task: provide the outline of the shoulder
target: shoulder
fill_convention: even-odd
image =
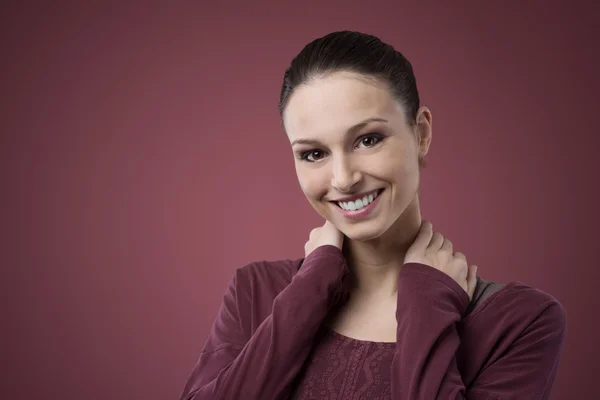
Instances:
[[[264,293],[269,292],[278,293],[289,284],[301,265],[302,259],[295,260],[289,259],[283,259],[281,260],[270,260],[254,261],[236,269],[234,276],[235,285],[237,290],[249,292],[259,290]]]
[[[537,288],[518,281],[502,284],[483,280],[477,284],[484,290],[493,291],[471,313],[464,317],[458,327],[461,345],[457,358],[457,362],[465,380],[472,389],[487,392],[498,391],[495,398],[509,395],[512,399],[516,390],[533,393],[546,385],[553,379],[566,335],[566,316],[564,308],[555,297]],[[511,371],[519,370],[517,381]],[[504,395],[499,394],[504,391]]]
[[[566,313],[562,304],[552,295],[533,286],[518,281],[502,284],[478,278],[478,285],[466,320],[493,320],[497,321],[502,320],[505,327],[518,325],[523,329],[533,325],[537,326],[542,325],[546,326],[553,330],[564,331],[566,324]]]
[[[247,335],[251,335],[266,318],[271,314],[273,302],[279,293],[289,285],[296,274],[302,263],[303,259],[283,259],[271,261],[264,260],[251,262],[241,267],[237,268],[230,283],[229,292],[235,305],[238,321]]]

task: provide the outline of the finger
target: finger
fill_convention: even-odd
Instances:
[[[468,270],[467,281],[468,293],[470,299],[473,295],[477,284],[477,274],[478,266],[474,265],[471,265]]]
[[[445,238],[444,237],[443,243],[441,247],[441,250],[447,252],[451,254],[453,253],[453,247],[452,243],[449,239]]]
[[[333,232],[338,230],[331,222],[327,220],[323,226],[323,231],[328,232]]]
[[[433,234],[432,225],[429,221],[423,220],[418,234],[413,244],[413,247],[424,249],[428,246],[431,240],[432,234]]]
[[[310,242],[306,242],[308,243],[305,243],[304,248],[305,256],[307,256],[311,251],[311,249]]]
[[[439,250],[442,246],[444,242],[444,237],[441,233],[437,232],[433,232],[430,242],[428,245],[428,249],[433,250]]]
[[[469,288],[468,283],[469,285],[469,277],[470,269],[467,262],[466,256],[461,252],[454,252],[451,257],[455,260],[461,260],[461,264],[465,266],[465,267],[461,269],[460,277],[466,281],[467,281],[467,288]]]

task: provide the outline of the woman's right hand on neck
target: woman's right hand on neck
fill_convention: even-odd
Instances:
[[[305,258],[317,248],[324,245],[332,245],[342,250],[344,236],[342,232],[337,229],[333,224],[328,221],[326,221],[324,225],[314,229],[310,232],[309,239],[304,246],[305,250]]]

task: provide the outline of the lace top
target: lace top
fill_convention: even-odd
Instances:
[[[292,399],[297,400],[320,399],[342,399],[346,400],[363,399],[391,399],[391,366],[395,349],[395,343],[384,343],[365,341],[350,338],[328,329],[322,332],[317,341],[311,356],[299,378],[298,384]]]

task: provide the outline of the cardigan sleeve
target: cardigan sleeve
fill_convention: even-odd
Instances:
[[[536,297],[530,297],[530,301],[521,301],[519,312],[506,312],[504,321],[492,321],[480,335],[502,338],[510,338],[511,343],[503,343],[507,351],[482,369],[475,380],[466,386],[459,371],[456,355],[461,341],[457,327],[469,304],[468,295],[454,280],[439,270],[426,265],[411,263],[404,266],[399,275],[397,316],[397,345],[392,367],[392,398],[396,400],[466,399],[475,400],[508,399],[548,399],[557,370],[559,356],[565,336],[566,322],[564,308],[556,301],[541,301]],[[514,329],[520,326],[515,320],[524,313],[529,316],[528,324],[515,335]]]
[[[243,301],[259,302],[266,300],[260,296],[253,298],[248,294],[250,290],[248,280],[238,271],[228,287],[216,319],[213,324],[207,341],[181,395],[180,400],[283,399],[289,396],[292,385],[311,349],[313,339],[328,311],[341,295],[343,277],[349,272],[342,252],[334,246],[327,245],[315,249],[304,261],[298,273],[294,275],[291,281],[272,301],[272,312],[248,338],[240,324],[239,304]]]

